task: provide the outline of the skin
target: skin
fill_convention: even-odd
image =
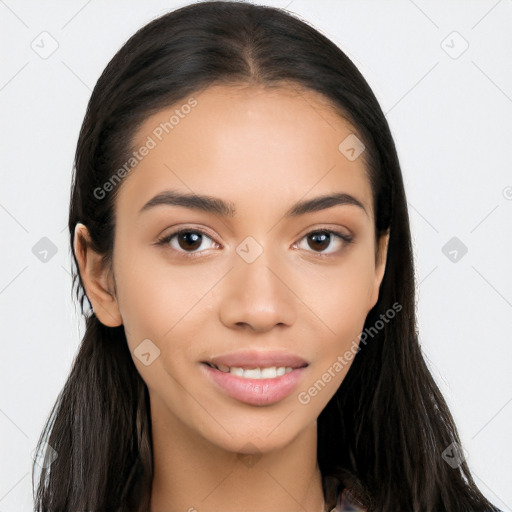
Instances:
[[[116,225],[112,268],[103,268],[99,256],[86,246],[87,228],[79,224],[75,236],[75,250],[86,292],[100,321],[109,327],[123,324],[135,364],[150,391],[154,462],[151,512],[188,511],[297,511],[320,512],[324,506],[317,456],[317,418],[348,372],[350,361],[306,404],[299,403],[298,393],[309,389],[358,338],[369,310],[376,304],[385,267],[388,237],[381,237],[376,246],[371,190],[362,156],[351,162],[337,147],[355,129],[317,93],[284,86],[278,89],[226,85],[210,87],[195,97],[198,103],[122,182],[115,205]],[[252,406],[233,399],[207,381],[201,370],[200,361],[244,348],[283,349],[303,357],[309,364],[297,389],[279,403],[263,406]],[[138,214],[145,202],[166,189],[210,195],[233,203],[237,214],[231,218],[178,206],[160,205]],[[337,191],[353,195],[365,206],[339,205],[291,218],[283,218],[293,203]],[[137,149],[180,105],[175,105],[148,118],[137,132],[134,145]],[[207,233],[194,247],[177,237],[165,246],[155,245],[158,239],[182,228],[201,229]],[[235,250],[248,235],[254,238],[264,250],[256,260],[248,264]],[[159,348],[161,354],[146,367],[133,352],[146,338]],[[323,244],[306,235],[314,229],[336,230],[355,237],[351,244],[335,237]]]

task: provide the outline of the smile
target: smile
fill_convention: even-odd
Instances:
[[[210,363],[202,362],[200,366],[206,377],[216,390],[240,402],[251,405],[258,406],[270,405],[278,402],[289,396],[297,387],[302,378],[307,366],[298,368],[286,367],[269,367],[257,368],[225,367],[221,369]]]
[[[230,367],[226,365],[214,365],[210,363],[205,363],[210,366],[224,373],[229,373],[233,375],[247,379],[270,379],[282,376],[292,371],[294,368],[281,366],[279,367],[274,366],[261,368],[259,367],[247,369],[234,366]]]

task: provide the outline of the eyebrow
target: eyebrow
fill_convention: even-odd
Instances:
[[[158,194],[151,199],[140,209],[139,214],[160,205],[175,206],[180,206],[195,210],[211,213],[218,214],[225,217],[235,217],[236,209],[232,202],[206,195],[182,193],[172,190],[167,190]],[[319,211],[338,205],[351,205],[359,207],[368,217],[368,213],[363,204],[363,203],[350,194],[342,193],[336,193],[318,196],[312,199],[296,202],[283,216],[288,218]]]

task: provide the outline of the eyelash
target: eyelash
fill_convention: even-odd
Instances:
[[[202,235],[213,240],[207,233],[199,229],[195,229],[185,228],[164,236],[157,241],[155,245],[162,246],[167,244],[175,237],[184,233],[193,233]],[[309,236],[316,234],[331,234],[340,239],[346,244],[350,244],[354,242],[354,237],[334,230],[322,229],[316,229],[305,234],[299,241],[299,242]],[[199,256],[203,251],[188,252],[181,250],[174,250],[177,252],[183,257],[188,258],[194,258]],[[325,253],[312,251],[316,256],[325,257],[330,257],[335,256],[339,251],[332,253]]]

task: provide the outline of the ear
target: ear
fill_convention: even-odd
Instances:
[[[390,232],[389,228],[386,233],[380,236],[378,242],[374,282],[368,312],[374,307],[378,300],[380,287],[385,271],[387,259],[387,254]]]
[[[74,235],[74,249],[78,264],[81,278],[84,285],[86,294],[91,304],[95,314],[102,324],[111,327],[116,327],[122,324],[122,318],[120,313],[115,295],[115,284],[113,278],[110,274],[110,269],[105,268],[101,255],[96,252],[91,248],[90,237],[87,227],[81,223],[76,223]]]

